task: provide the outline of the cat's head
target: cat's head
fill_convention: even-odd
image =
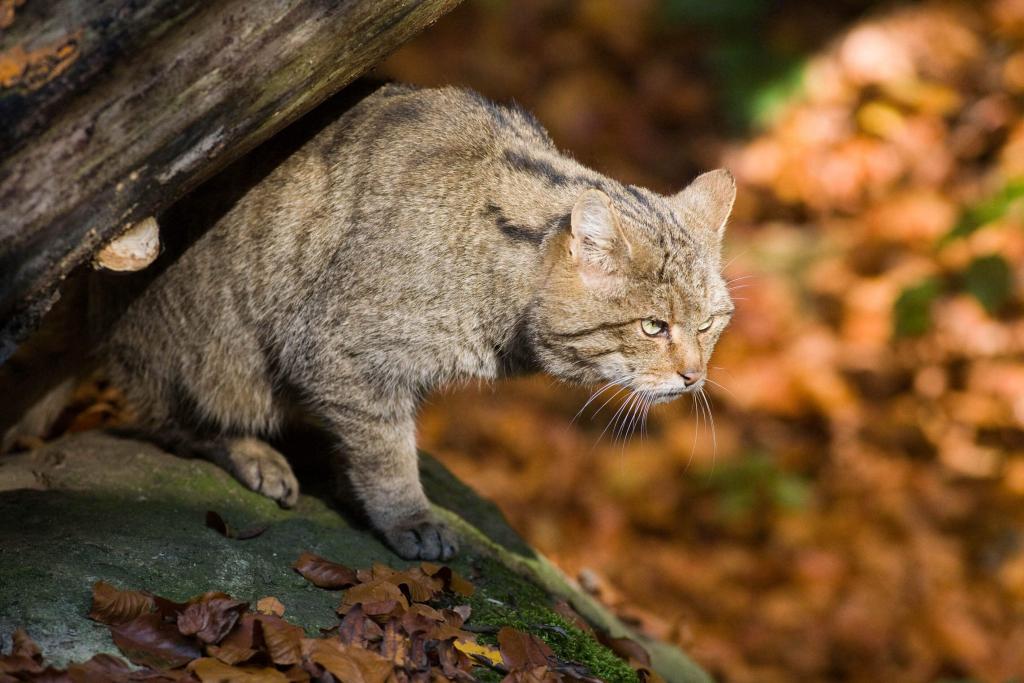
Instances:
[[[735,198],[735,181],[728,171],[718,170],[701,175],[677,195],[665,197],[629,190],[612,196],[594,188],[581,193],[572,210],[570,230],[550,245],[547,276],[539,294],[531,326],[538,356],[547,371],[565,380],[589,383],[617,382],[659,403],[701,388],[707,377],[707,365],[718,338],[729,322],[734,308],[721,272],[721,244],[726,222]]]

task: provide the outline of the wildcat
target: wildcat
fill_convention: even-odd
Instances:
[[[468,90],[387,85],[365,98],[274,168],[146,288],[108,332],[100,356],[147,431],[177,450],[208,458],[228,470],[245,485],[289,507],[297,501],[298,485],[286,459],[265,441],[298,413],[313,418],[337,440],[337,456],[371,522],[398,554],[405,558],[448,559],[457,549],[455,534],[434,516],[419,480],[415,433],[416,405],[433,387],[470,377],[491,379],[536,369],[573,383],[618,382],[658,403],[702,387],[709,357],[734,308],[720,272],[721,239],[736,191],[728,171],[707,172],[671,198],[615,182],[560,154],[536,119],[519,108],[499,106]]]

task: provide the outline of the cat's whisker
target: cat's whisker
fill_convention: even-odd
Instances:
[[[708,416],[710,423],[713,445],[713,467],[717,460],[717,439],[716,428],[713,416],[713,413],[709,399],[702,387],[698,393],[701,397],[707,409]]]
[[[691,452],[687,461],[685,470],[688,471],[695,454],[699,429],[703,424],[703,411],[694,394],[690,394],[691,402],[691,414],[694,418],[694,425],[693,438],[691,446]]]
[[[639,392],[634,391],[627,402],[627,407],[621,416],[619,424],[613,430],[613,445],[620,437],[624,447],[628,429],[628,423],[633,412],[640,398]]]
[[[643,400],[640,401],[640,410],[637,411],[637,418],[636,422],[633,426],[633,434],[639,434],[641,439],[643,439],[643,418],[647,413],[647,408],[650,403],[650,391],[643,391]]]
[[[574,423],[586,409],[597,397],[610,388],[619,384],[617,381],[611,381],[592,393],[588,399],[570,421],[570,426]]]
[[[642,409],[642,413],[639,422],[638,431],[642,442],[647,436],[647,418],[654,400],[654,394],[651,392],[647,392],[646,398]]]
[[[600,442],[604,435],[612,425],[616,422],[618,417],[629,403],[633,395],[631,394],[619,407],[597,439],[595,446]]]
[[[721,269],[722,272],[726,271],[729,267],[733,263],[739,258],[749,252],[749,248],[747,248],[738,253],[731,258]]]
[[[642,438],[647,438],[648,434],[648,419],[651,410],[655,404],[655,395],[651,394],[645,409],[641,427],[641,434]]]
[[[590,420],[593,421],[597,416],[607,405],[624,391],[629,390],[629,384],[623,384],[616,392],[606,399],[604,403],[591,415]]]
[[[724,385],[707,377],[704,379],[710,384],[720,388],[728,393],[734,398],[737,398],[735,393],[730,389]]]
[[[641,409],[646,399],[646,391],[642,390],[636,393],[637,399],[630,410],[631,414],[625,422],[622,437],[622,448],[624,452],[626,442],[634,432],[636,422],[640,415]]]

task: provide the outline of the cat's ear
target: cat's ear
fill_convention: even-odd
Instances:
[[[685,188],[672,197],[672,201],[686,218],[686,225],[698,229],[702,229],[717,241],[721,241],[724,234],[726,222],[732,210],[736,195],[736,184],[733,175],[727,169],[718,169],[701,174]]]
[[[588,189],[580,196],[572,209],[571,218],[570,255],[586,276],[612,275],[630,254],[630,246],[621,230],[610,199],[604,192],[596,189]]]

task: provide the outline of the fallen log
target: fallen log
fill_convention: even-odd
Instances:
[[[54,301],[60,280],[114,237],[164,209],[208,177],[318,104],[457,4],[459,0],[285,0],[250,2],[243,0],[65,0],[42,2],[0,0],[0,364],[33,329]]]

